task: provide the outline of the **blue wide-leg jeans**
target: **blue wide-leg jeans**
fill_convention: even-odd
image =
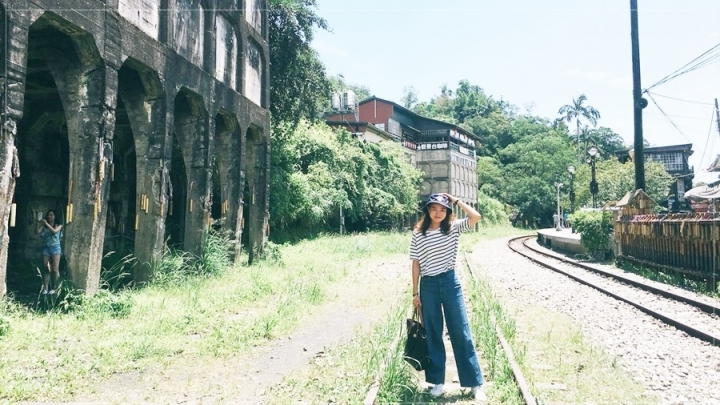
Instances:
[[[464,305],[461,284],[453,269],[435,276],[422,276],[420,282],[420,296],[423,321],[426,332],[426,338],[431,365],[425,369],[426,382],[433,384],[444,384],[446,356],[443,340],[443,312],[446,320],[460,381],[461,387],[472,387],[482,385],[484,381],[474,346],[466,310]]]

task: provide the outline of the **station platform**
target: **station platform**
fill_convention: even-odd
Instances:
[[[580,240],[582,236],[578,233],[573,233],[570,228],[563,228],[559,231],[554,228],[538,229],[538,243],[554,250],[577,254],[587,254],[588,252],[586,248],[582,246]]]

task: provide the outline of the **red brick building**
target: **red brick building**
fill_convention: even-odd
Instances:
[[[384,136],[387,140],[401,143],[411,157],[412,163],[425,174],[419,196],[422,200],[431,194],[444,192],[449,193],[472,205],[477,203],[477,194],[476,149],[479,145],[479,137],[455,125],[421,116],[396,103],[376,97],[372,97],[359,103],[356,111],[344,111],[329,115],[326,119],[330,126],[343,127],[356,134],[365,134],[368,128],[373,129],[374,136]]]

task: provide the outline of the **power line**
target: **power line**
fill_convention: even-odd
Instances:
[[[671,124],[678,132],[678,133],[684,137],[687,141],[692,142],[680,129],[674,122],[664,111],[655,100],[650,93],[647,93],[650,99]]]
[[[644,90],[646,93],[651,89],[683,75],[708,65],[717,61],[720,57],[720,44],[718,44],[675,71]]]
[[[674,100],[684,102],[696,104],[705,105],[715,105],[712,103],[703,102],[697,101],[687,100],[663,95],[653,92],[652,94],[655,96]],[[645,91],[649,94],[648,90]]]

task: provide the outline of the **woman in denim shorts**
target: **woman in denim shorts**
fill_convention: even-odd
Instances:
[[[41,294],[54,294],[59,277],[59,265],[61,254],[61,248],[60,243],[62,235],[62,224],[56,223],[56,215],[54,210],[49,210],[46,214],[44,219],[38,221],[36,231],[39,235],[42,241],[42,247],[41,251],[43,262],[42,272],[43,282],[43,288]],[[52,278],[52,285],[49,284]]]

